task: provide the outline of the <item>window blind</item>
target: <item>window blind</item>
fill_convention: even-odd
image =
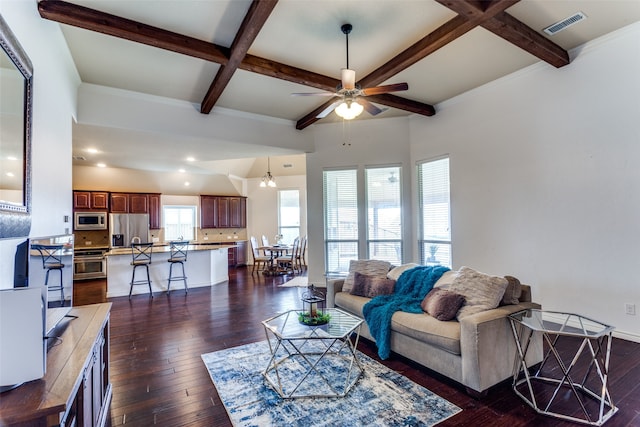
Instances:
[[[450,204],[449,157],[418,163],[418,176],[420,223],[420,236],[419,243],[421,263],[426,264],[439,264],[451,267],[451,239]]]

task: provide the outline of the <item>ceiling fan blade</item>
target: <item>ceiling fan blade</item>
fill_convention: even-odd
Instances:
[[[324,118],[332,112],[341,102],[341,100],[338,100],[333,103],[324,110],[317,115],[316,118],[320,118],[318,119]]]
[[[368,88],[362,90],[362,94],[366,96],[371,95],[376,95],[381,94],[398,91],[403,91],[408,90],[408,85],[405,81],[405,83],[399,83]]]
[[[381,113],[385,111],[385,110],[379,108],[367,100],[362,98],[360,98],[356,101],[361,104],[368,113],[374,116]]]
[[[315,92],[313,93],[292,93],[289,95],[294,96],[336,96],[336,93],[332,92]]]
[[[341,76],[342,88],[346,90],[351,90],[355,89],[355,70],[352,70],[347,68],[343,68],[342,70],[341,68]]]

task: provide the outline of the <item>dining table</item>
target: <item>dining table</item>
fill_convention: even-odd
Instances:
[[[264,274],[269,275],[277,275],[284,274],[287,270],[280,269],[275,260],[279,257],[285,255],[292,248],[288,245],[280,245],[276,244],[274,245],[262,246],[257,249],[262,250],[265,254],[270,257],[268,266],[263,272]]]

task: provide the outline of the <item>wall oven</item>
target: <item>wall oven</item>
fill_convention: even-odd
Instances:
[[[107,212],[75,212],[74,217],[74,230],[80,231],[83,230],[107,230]]]
[[[107,277],[107,267],[105,253],[107,249],[76,249],[74,252],[74,261],[73,280],[79,280],[105,278]]]

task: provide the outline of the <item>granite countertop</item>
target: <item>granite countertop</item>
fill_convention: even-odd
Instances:
[[[215,250],[227,248],[232,248],[236,246],[233,244],[223,244],[219,243],[203,244],[190,244],[187,249],[189,251],[194,251]],[[123,255],[132,255],[131,248],[114,248],[109,251],[105,254],[106,256]],[[153,245],[152,252],[155,253],[159,253],[170,252],[170,247],[168,243],[159,243]]]

